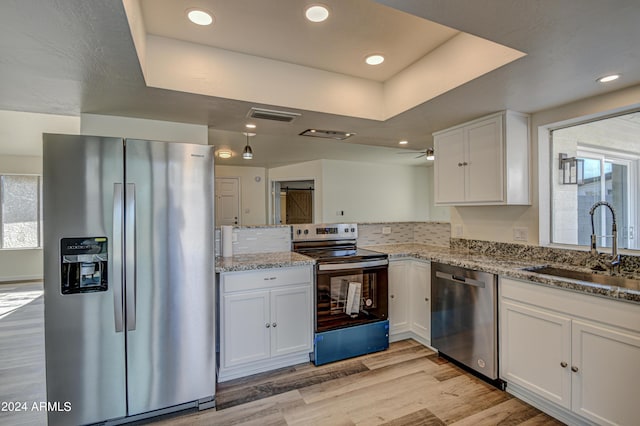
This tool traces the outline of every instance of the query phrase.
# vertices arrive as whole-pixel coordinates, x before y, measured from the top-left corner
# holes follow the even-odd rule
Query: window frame
[[[34,250],[39,250],[43,248],[43,194],[42,175],[37,173],[4,173],[0,172],[0,251]],[[3,208],[4,204],[3,181],[5,176],[37,177],[37,216],[36,225],[37,229],[36,234],[37,242],[37,246],[29,247],[4,247],[4,237]]]
[[[640,113],[640,103],[610,110],[598,112],[558,121],[537,126],[538,152],[538,239],[540,246],[568,249],[588,251],[591,247],[583,245],[565,244],[552,242],[553,225],[552,196],[552,174],[556,172],[554,168],[552,133],[553,131],[624,115]],[[620,249],[621,253],[628,253],[636,255],[640,252],[640,243],[637,249]],[[640,189],[640,169],[633,181],[638,183],[636,188]],[[640,195],[632,194],[640,212]],[[636,219],[637,223],[633,233],[637,240],[640,219]],[[636,169],[640,168],[640,161],[639,161]]]
[[[578,144],[577,157],[582,158],[588,158],[600,161],[601,179],[601,200],[606,199],[606,191],[605,189],[606,181],[605,177],[606,173],[605,163],[609,163],[627,166],[627,177],[628,181],[627,196],[628,205],[625,217],[629,218],[629,226],[633,228],[631,232],[634,238],[631,250],[636,250],[640,249],[635,238],[635,232],[638,228],[638,217],[640,213],[637,196],[640,185],[638,181],[638,168],[640,156],[624,153],[609,149],[599,148],[588,146]],[[599,213],[600,215],[600,225],[601,229],[595,231],[599,236],[598,246],[606,247],[606,218],[607,210],[601,208]],[[623,230],[618,227],[618,235]],[[627,231],[627,238],[629,238],[629,232]]]

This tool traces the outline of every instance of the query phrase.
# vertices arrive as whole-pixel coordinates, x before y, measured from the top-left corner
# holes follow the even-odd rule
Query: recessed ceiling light
[[[408,144],[408,141],[406,140],[403,140],[399,141],[400,146],[401,145],[405,145]]]
[[[251,123],[249,123],[245,125],[246,128],[251,129],[255,129],[256,127],[256,125]]]
[[[226,159],[231,158],[232,156],[232,152],[227,150],[219,150],[217,154],[219,158]]]
[[[384,58],[382,55],[378,54],[374,54],[366,57],[365,62],[370,65],[378,65],[384,62]]]
[[[188,19],[195,24],[203,26],[209,25],[213,23],[213,18],[211,14],[203,10],[197,9],[189,9],[187,12]]]
[[[315,4],[317,5],[312,5],[308,7],[305,11],[305,15],[308,20],[312,22],[316,22],[316,23],[325,21],[329,15],[329,11],[326,6],[319,4]]]
[[[604,83],[613,81],[618,79],[621,76],[618,74],[611,74],[613,75],[609,75],[601,77],[597,79],[597,82]]]

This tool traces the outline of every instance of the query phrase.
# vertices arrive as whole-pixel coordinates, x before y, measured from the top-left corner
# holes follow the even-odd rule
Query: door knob
[[[562,368],[566,368],[568,364],[566,362],[562,361],[560,364]]]
[[[572,373],[573,372],[578,372],[579,369],[577,368],[579,367],[573,366],[571,368]]]
[[[396,297],[392,294],[390,296],[390,298],[394,299],[392,298]]]
[[[270,328],[272,326],[268,323],[266,323],[265,326],[266,328]]]
[[[428,300],[430,299],[425,297],[424,301],[425,299],[425,303],[426,302],[430,301]]]
[[[272,324],[273,329],[274,328],[277,327],[277,323],[275,322],[273,323]]]

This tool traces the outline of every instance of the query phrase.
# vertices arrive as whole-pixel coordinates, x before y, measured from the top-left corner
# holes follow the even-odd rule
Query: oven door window
[[[317,331],[323,331],[383,320],[387,318],[387,268],[376,268],[371,270],[359,270],[334,272],[326,271],[317,274]]]

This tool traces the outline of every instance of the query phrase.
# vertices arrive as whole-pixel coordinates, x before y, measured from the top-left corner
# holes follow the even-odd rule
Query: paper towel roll
[[[233,226],[227,226],[229,225],[221,227],[222,252],[222,257],[231,257],[233,254],[232,246],[233,236]]]

